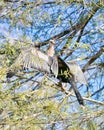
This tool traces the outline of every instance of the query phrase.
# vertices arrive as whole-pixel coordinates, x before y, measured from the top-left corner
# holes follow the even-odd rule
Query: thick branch
[[[93,56],[90,58],[90,59],[83,68],[84,69],[82,69],[84,73],[88,68],[90,65],[91,64],[100,56],[101,56],[101,55],[104,51],[104,46],[102,46],[100,50]]]

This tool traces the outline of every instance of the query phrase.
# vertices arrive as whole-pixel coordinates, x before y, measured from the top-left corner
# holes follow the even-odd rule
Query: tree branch
[[[82,69],[84,73],[88,68],[90,65],[91,64],[100,56],[101,56],[101,55],[104,51],[104,46],[102,46],[100,50],[94,55],[93,55],[83,68],[84,69]]]
[[[104,89],[104,86],[102,87],[98,90],[96,91],[92,94],[91,93],[91,97],[98,93]]]
[[[68,36],[72,38],[78,31],[82,29],[82,31],[84,27],[85,29],[85,27],[89,21],[94,15],[100,7],[98,6],[94,6],[91,11],[92,12],[94,13],[88,13],[88,14],[82,21],[82,16],[80,19],[78,23],[70,28],[70,29],[65,30],[62,32],[54,36],[43,42],[40,42],[35,45],[37,47],[39,47],[47,44],[47,41],[48,43],[50,39],[58,39],[68,34],[70,34],[70,36]]]

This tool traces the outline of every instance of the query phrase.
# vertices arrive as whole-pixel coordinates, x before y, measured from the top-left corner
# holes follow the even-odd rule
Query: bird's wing
[[[82,71],[81,67],[77,64],[74,62],[67,62],[67,64],[69,67],[71,72],[74,76],[74,78],[75,82],[79,82],[79,83],[87,85],[87,83],[83,72]]]
[[[33,68],[38,70],[41,71],[45,72],[50,73],[50,66],[52,63],[52,59],[44,53],[40,51],[35,48],[31,47],[33,48],[30,48],[26,51],[24,52],[22,57],[23,67],[26,69]]]
[[[40,51],[33,47],[32,47],[25,49],[21,51],[20,55],[18,57],[15,61],[13,65],[11,67],[11,72],[13,68],[14,71],[14,68],[18,70],[14,72],[16,72],[20,69],[18,68],[31,69],[29,68],[37,69],[39,71],[49,73],[54,73],[52,74],[56,75],[56,71],[57,72],[55,68],[54,69],[54,65],[56,62],[53,57],[51,57]],[[58,68],[57,66],[56,68]]]

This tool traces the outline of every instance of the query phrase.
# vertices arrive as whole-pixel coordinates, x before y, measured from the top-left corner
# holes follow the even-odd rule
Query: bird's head
[[[52,39],[48,42],[51,44],[55,46],[55,40]]]

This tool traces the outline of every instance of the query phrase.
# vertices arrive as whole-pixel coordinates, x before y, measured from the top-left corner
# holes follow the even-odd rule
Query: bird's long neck
[[[55,51],[53,43],[52,45],[51,43],[47,51],[47,54],[52,57],[55,55]]]

